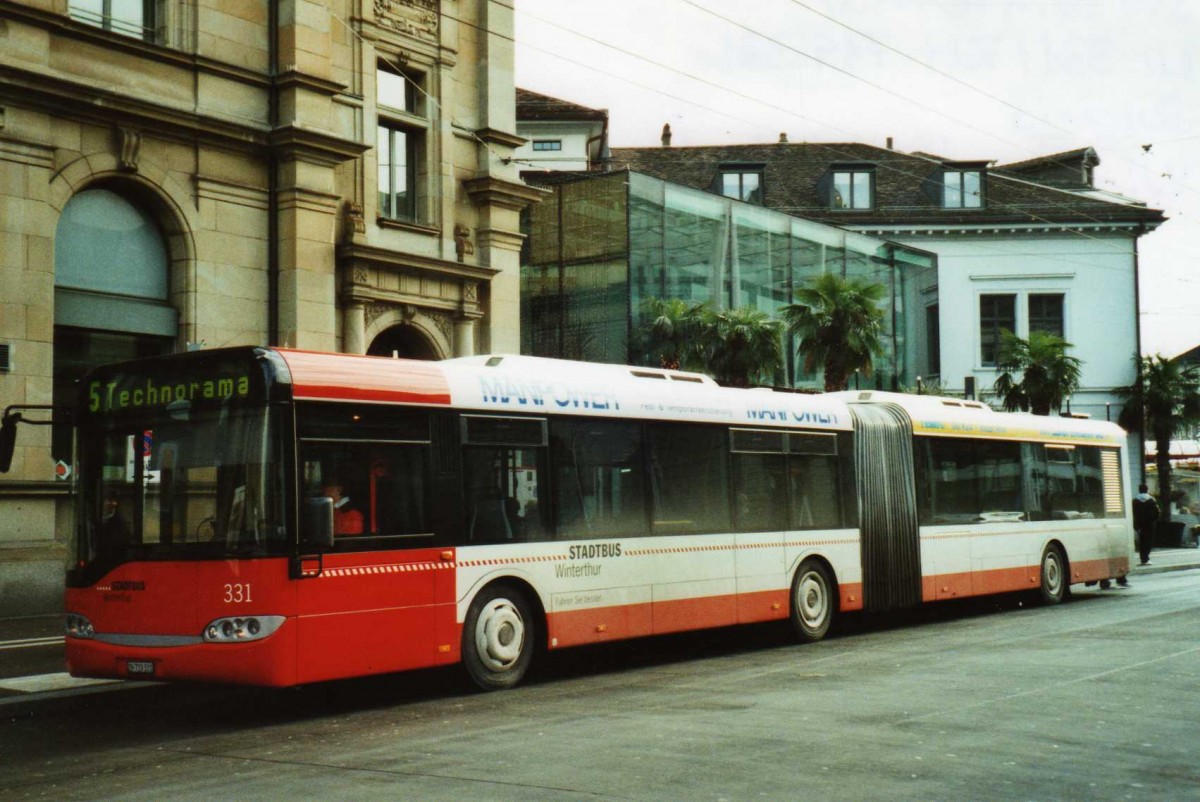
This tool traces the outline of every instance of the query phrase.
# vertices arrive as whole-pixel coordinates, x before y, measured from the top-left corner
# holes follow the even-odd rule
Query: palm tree
[[[1079,386],[1082,361],[1065,353],[1073,345],[1059,336],[1041,331],[1031,331],[1027,340],[1023,339],[1007,330],[1002,330],[996,368],[1002,371],[993,386],[994,393],[1001,398],[1006,411],[1031,411],[1038,416],[1060,411],[1063,403]],[[1018,371],[1021,375],[1020,381],[1014,377]]]
[[[702,332],[700,336],[705,362],[719,383],[737,387],[748,387],[752,384],[772,384],[782,363],[782,324],[758,309],[748,306],[727,310],[704,310]]]
[[[1150,431],[1157,448],[1156,459],[1160,508],[1163,520],[1169,520],[1169,515],[1172,486],[1170,451],[1171,440],[1176,433],[1200,422],[1200,366],[1156,354],[1148,357],[1135,357],[1138,378],[1134,384],[1118,391],[1128,399],[1119,417],[1119,423],[1129,431]]]
[[[642,318],[645,323],[640,335],[641,347],[647,361],[656,362],[664,369],[679,369],[687,365],[694,365],[697,356],[698,336],[703,324],[705,305],[680,299],[662,299],[647,297],[642,304]]]
[[[812,278],[806,286],[796,290],[797,303],[782,307],[781,316],[789,330],[799,338],[798,353],[803,359],[805,371],[811,372],[823,367],[826,392],[845,389],[849,377],[858,369],[869,377],[873,366],[873,357],[882,355],[883,311],[880,305],[885,297],[886,286],[860,278],[844,278],[834,273],[822,273]]]

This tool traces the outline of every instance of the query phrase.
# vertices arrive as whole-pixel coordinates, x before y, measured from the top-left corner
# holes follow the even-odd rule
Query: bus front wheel
[[[806,560],[798,569],[793,580],[791,592],[791,620],[797,635],[802,642],[820,641],[828,633],[834,617],[836,606],[835,586],[825,565],[818,560]]]
[[[1067,593],[1068,583],[1067,564],[1061,549],[1056,544],[1051,544],[1046,547],[1041,560],[1041,580],[1038,595],[1039,600],[1046,605],[1054,605],[1062,602]]]
[[[483,690],[498,690],[512,687],[520,681],[530,665],[533,653],[535,624],[532,610],[522,591],[507,585],[494,585],[484,589],[471,603],[463,628],[462,659],[467,673],[472,681]]]

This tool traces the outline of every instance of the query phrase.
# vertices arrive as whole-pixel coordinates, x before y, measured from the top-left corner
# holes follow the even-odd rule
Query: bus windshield
[[[78,553],[79,564],[105,567],[136,559],[180,559],[283,554],[287,545],[284,508],[284,460],[274,416],[267,407],[196,410],[186,404],[138,419],[81,434],[81,502]]]

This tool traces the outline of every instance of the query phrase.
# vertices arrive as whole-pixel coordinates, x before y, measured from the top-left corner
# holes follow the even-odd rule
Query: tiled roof
[[[941,162],[934,158],[857,143],[774,143],[770,144],[687,147],[613,148],[610,169],[627,169],[707,191],[714,191],[723,165],[761,165],[764,173],[764,206],[798,216],[849,227],[910,225],[974,225],[1128,223],[1161,223],[1163,212],[1140,205],[1118,203],[1034,183],[1027,177],[1006,176],[993,169],[988,172],[984,209],[943,209],[936,188],[940,180]],[[817,186],[835,164],[873,164],[875,176],[875,208],[868,210],[832,210]]]
[[[516,88],[516,120],[591,120],[602,121],[607,120],[608,114],[606,110],[590,108],[521,88]]]
[[[1069,163],[1076,163],[1090,155],[1096,163],[1100,162],[1093,148],[1086,147],[1037,157],[1021,161],[1001,165],[997,165],[995,169],[1010,172],[1021,172],[1029,168],[1049,165]]]

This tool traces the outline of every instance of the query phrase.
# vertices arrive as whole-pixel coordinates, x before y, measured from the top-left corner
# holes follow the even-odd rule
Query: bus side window
[[[540,418],[510,417],[466,414],[461,416],[462,470],[465,507],[466,542],[473,544],[544,539],[550,532],[544,521],[548,506],[543,501],[548,455],[547,420]]]
[[[725,532],[731,529],[731,516],[728,474],[728,430],[720,427],[688,424],[655,424],[647,426],[654,534]]]
[[[554,420],[551,429],[558,539],[573,539],[645,535],[646,521],[641,425],[634,422]]]

